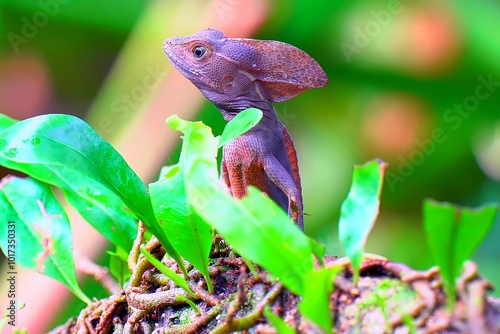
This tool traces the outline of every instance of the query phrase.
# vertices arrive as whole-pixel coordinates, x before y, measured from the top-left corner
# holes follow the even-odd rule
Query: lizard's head
[[[173,65],[177,69],[196,86],[200,89],[203,94],[216,105],[225,109],[231,109],[240,111],[251,106],[251,101],[268,99],[263,96],[257,96],[255,88],[255,78],[246,74],[243,70],[248,59],[254,57],[255,50],[248,46],[232,43],[233,39],[228,38],[220,31],[213,29],[206,29],[195,34],[184,37],[173,37],[165,40],[163,47],[166,54]]]
[[[169,38],[164,41],[163,48],[167,56],[175,68],[176,68],[185,76],[196,85],[201,84],[207,85],[212,89],[217,89],[213,75],[217,75],[211,71],[214,53],[217,52],[217,46],[225,36],[219,31],[211,29],[207,29],[193,35],[184,37],[180,36]]]
[[[260,107],[262,103],[279,102],[291,98],[308,89],[325,86],[328,80],[326,75],[317,62],[303,51],[287,43],[239,38],[227,38],[222,32],[212,29],[206,29],[192,35],[184,37],[173,37],[165,40],[163,47],[166,54],[174,66],[187,78],[202,91],[205,96],[219,107],[239,111],[251,107]]]

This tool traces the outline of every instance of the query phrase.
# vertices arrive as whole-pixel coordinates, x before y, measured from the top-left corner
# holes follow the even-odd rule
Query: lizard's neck
[[[224,106],[216,105],[222,114],[224,119],[228,121],[232,120],[236,115],[246,109],[251,108],[256,108],[261,110],[263,114],[263,118],[260,123],[274,124],[279,121],[279,120],[272,104],[270,101],[259,101],[262,103],[253,103],[250,105],[242,107],[238,105],[238,108],[233,108],[230,106]]]
[[[226,121],[230,121],[239,113],[246,109],[251,108],[256,108],[262,110],[262,120],[253,128],[255,129],[259,128],[264,127],[278,128],[280,121],[277,114],[272,105],[269,101],[269,105],[257,107],[259,106],[253,106],[253,105],[243,109],[239,110],[229,110],[217,107]]]

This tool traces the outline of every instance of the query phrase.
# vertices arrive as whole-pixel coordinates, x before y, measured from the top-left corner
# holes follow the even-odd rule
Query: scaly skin
[[[249,185],[255,186],[264,192],[286,211],[299,227],[303,229],[303,211],[302,194],[296,152],[293,142],[286,128],[278,118],[272,104],[289,99],[308,89],[322,87],[327,83],[328,79],[318,63],[303,51],[288,44],[280,42],[237,38],[228,38],[219,31],[212,29],[206,29],[190,36],[168,38],[164,43],[164,50],[171,63],[205,95],[221,112],[225,120],[229,121],[242,111],[252,107],[262,110],[263,118],[259,124],[224,147],[221,170],[221,182],[235,198],[245,197]]]

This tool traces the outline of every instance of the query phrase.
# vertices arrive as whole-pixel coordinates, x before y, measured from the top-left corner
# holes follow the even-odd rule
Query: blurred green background
[[[500,201],[500,6],[497,1],[369,1],[294,0],[268,2],[268,12],[253,37],[283,41],[305,50],[321,64],[331,81],[325,88],[309,91],[291,100],[276,105],[276,111],[291,133],[297,147],[303,186],[307,233],[328,244],[328,253],[342,254],[336,230],[340,205],[348,191],[353,164],[360,164],[377,156],[390,163],[384,190],[380,217],[369,240],[367,250],[424,270],[432,265],[422,228],[422,200],[429,198],[471,206]],[[110,113],[110,103],[126,91],[124,87],[143,77],[148,66],[172,69],[161,49],[161,26],[168,23],[172,34],[195,33],[198,14],[186,12],[181,18],[172,10],[182,1],[0,0],[0,111],[20,119],[43,113],[65,113],[78,115],[97,125],[100,118]],[[498,218],[489,235],[474,256],[484,276],[500,288],[500,222]],[[207,5],[219,10],[221,20],[246,0],[191,1],[194,9]],[[213,127],[217,135],[225,124],[218,111],[206,102],[196,117]],[[173,152],[168,160],[175,161],[177,152]],[[165,110],[165,118],[177,111]],[[137,121],[130,117],[123,123]],[[140,116],[141,102],[136,108]]]

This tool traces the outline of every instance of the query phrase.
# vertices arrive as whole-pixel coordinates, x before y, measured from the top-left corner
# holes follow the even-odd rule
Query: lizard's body
[[[320,66],[304,52],[290,45],[281,42],[234,38],[227,38],[220,31],[207,29],[190,36],[169,38],[164,42],[164,50],[175,67],[194,84],[221,112],[225,120],[229,121],[239,112],[252,107],[262,110],[263,118],[256,126],[224,147],[221,170],[221,181],[235,198],[245,197],[248,185],[255,186],[267,194],[288,213],[301,229],[303,229],[303,208],[300,179],[296,152],[290,135],[277,116],[272,103],[288,99],[307,89],[324,86],[327,82],[327,78]]]
[[[285,137],[290,138],[287,130],[277,117],[273,110],[273,116],[262,121],[247,132],[226,145],[223,149],[223,160],[221,178],[233,196],[239,198],[246,196],[246,186],[253,185],[260,189],[271,197],[276,203],[289,212],[294,220],[302,229],[303,225],[302,215],[303,211],[300,180],[295,149],[291,146],[287,147]],[[289,210],[289,196],[296,203],[296,214],[292,214],[293,210]],[[281,190],[286,189],[287,193]]]

